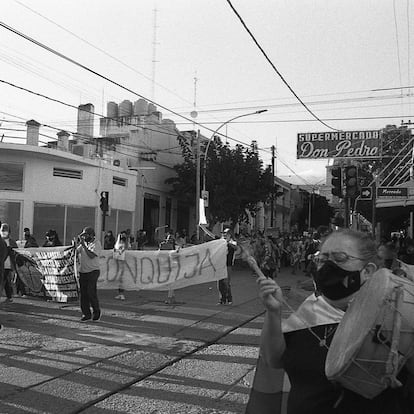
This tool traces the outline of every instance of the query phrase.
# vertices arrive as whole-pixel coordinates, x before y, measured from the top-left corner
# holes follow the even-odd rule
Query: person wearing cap
[[[81,322],[85,322],[90,320],[95,321],[100,321],[101,313],[97,292],[97,283],[100,273],[99,259],[102,249],[101,244],[95,236],[95,232],[93,228],[89,226],[83,229],[76,242],[77,246],[77,251],[80,257],[80,304],[82,312]]]
[[[62,246],[62,244],[60,240],[56,231],[57,230],[51,229],[47,231],[45,236],[46,238],[45,243],[44,241],[43,247],[51,247]]]
[[[227,304],[231,305],[233,301],[231,289],[231,279],[232,267],[234,263],[235,252],[237,244],[232,238],[231,230],[227,228],[223,230],[222,236],[227,242],[227,255],[226,259],[227,271],[227,277],[218,281],[219,299],[218,305],[223,305]]]
[[[25,243],[24,248],[39,247],[37,242],[35,238],[31,235],[30,230],[28,227],[24,228],[24,235]]]
[[[5,243],[7,247],[7,254],[4,263],[4,273],[3,282],[0,288],[5,291],[6,297],[6,302],[12,302],[13,298],[12,277],[16,274],[16,270],[15,253],[13,249],[18,247],[16,241],[10,237],[10,226],[6,223],[2,223],[0,229],[0,235],[2,239]]]

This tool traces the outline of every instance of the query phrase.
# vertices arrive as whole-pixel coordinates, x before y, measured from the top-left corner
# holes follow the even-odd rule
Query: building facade
[[[188,235],[195,226],[194,206],[184,205],[170,195],[171,187],[164,182],[176,173],[172,166],[182,162],[181,151],[177,141],[178,131],[172,121],[164,120],[154,106],[141,100],[133,104],[126,100],[119,105],[108,103],[108,117],[101,119],[100,126],[101,137],[93,137],[94,109],[92,104],[79,105],[77,132],[71,135],[64,131],[57,132],[57,140],[45,146],[39,145],[39,132],[41,125],[33,119],[27,122],[26,144],[0,142],[0,220],[11,225],[13,238],[21,240],[24,227],[29,227],[40,244],[44,241],[45,232],[52,228],[56,230],[62,242],[67,245],[86,225],[92,225],[99,234],[104,230],[112,230],[115,234],[123,230],[130,229],[133,235],[139,229],[145,229],[150,240],[162,239],[167,226],[176,230],[186,228]],[[108,191],[110,208],[103,227],[102,213],[98,207],[102,191]]]

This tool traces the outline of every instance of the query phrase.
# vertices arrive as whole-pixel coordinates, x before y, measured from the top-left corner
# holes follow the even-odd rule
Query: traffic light
[[[348,166],[346,167],[345,168],[345,185],[346,197],[352,198],[358,196],[359,194],[358,170],[359,169],[355,166]]]
[[[341,198],[343,197],[342,186],[342,171],[341,167],[333,167],[331,170],[332,177],[331,182],[332,186],[332,190],[331,191],[333,195],[338,197]]]
[[[105,213],[109,211],[109,192],[107,191],[103,191],[101,192],[100,203],[100,209]]]

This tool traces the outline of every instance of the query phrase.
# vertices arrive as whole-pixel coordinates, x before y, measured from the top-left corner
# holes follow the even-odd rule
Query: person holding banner
[[[88,226],[84,228],[77,241],[77,251],[80,256],[80,280],[80,302],[82,313],[81,322],[85,322],[90,320],[95,321],[100,321],[101,313],[97,292],[97,283],[100,273],[99,257],[102,250],[101,244],[97,238],[96,238],[94,229]],[[91,314],[91,307],[93,312]]]
[[[231,232],[229,228],[224,229],[222,234],[224,239],[227,241],[227,255],[226,259],[227,273],[227,278],[221,279],[218,281],[219,299],[218,305],[224,305],[226,304],[231,305],[233,301],[231,287],[231,279],[232,267],[234,264],[235,254],[237,243],[233,240]]]
[[[14,248],[18,248],[16,241],[10,237],[10,226],[6,223],[2,223],[0,229],[0,235],[2,239],[5,243],[7,247],[7,254],[4,263],[4,276],[3,283],[1,287],[5,291],[6,295],[6,302],[13,302],[13,280],[15,276],[16,283],[18,277],[17,273],[17,269],[16,265]]]
[[[2,294],[3,289],[4,277],[4,263],[6,259],[7,255],[7,245],[1,237],[0,238],[0,299]],[[2,324],[0,324],[0,331],[2,328]],[[1,225],[2,224],[0,220],[0,227]]]

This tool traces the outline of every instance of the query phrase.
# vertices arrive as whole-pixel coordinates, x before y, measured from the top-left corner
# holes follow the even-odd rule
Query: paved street
[[[243,413],[253,376],[263,309],[258,299],[254,276],[249,269],[237,269],[232,280],[235,301],[232,306],[217,306],[217,293],[214,283],[193,286],[176,292],[176,305],[165,305],[166,292],[143,291],[127,293],[127,300],[123,302],[114,299],[115,291],[100,291],[100,298],[104,314],[100,322],[79,323],[80,313],[77,304],[63,305],[36,298],[16,298],[13,303],[0,305],[0,319],[5,327],[0,335],[1,366],[0,371],[0,413],[160,413]],[[289,297],[291,304],[295,307],[307,292],[296,288],[297,282],[307,279],[302,275],[294,277],[286,268],[278,278],[281,287],[291,287]]]

